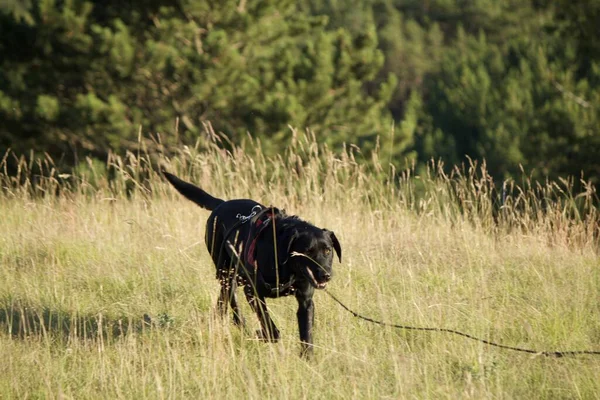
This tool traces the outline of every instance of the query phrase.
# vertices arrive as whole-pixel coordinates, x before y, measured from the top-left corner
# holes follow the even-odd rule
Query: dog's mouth
[[[325,289],[329,280],[330,280],[331,276],[329,274],[323,281],[319,282],[315,277],[313,272],[309,266],[305,265],[301,270],[303,274],[315,288],[320,289]],[[291,255],[293,257],[303,257],[307,259],[317,267],[322,268],[319,263],[314,260],[305,254],[297,252],[292,252]]]
[[[315,288],[320,289],[325,289],[327,285],[328,281],[319,282],[315,277],[312,271],[309,267],[305,267],[306,274]]]

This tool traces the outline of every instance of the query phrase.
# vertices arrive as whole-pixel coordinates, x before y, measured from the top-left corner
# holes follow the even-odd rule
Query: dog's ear
[[[330,237],[333,245],[333,247],[339,259],[339,260],[341,264],[342,253],[341,246],[334,232],[325,229],[325,230]]]
[[[287,263],[290,257],[292,246],[298,235],[297,231],[293,231],[284,236],[278,238],[278,261],[279,265],[283,265]]]

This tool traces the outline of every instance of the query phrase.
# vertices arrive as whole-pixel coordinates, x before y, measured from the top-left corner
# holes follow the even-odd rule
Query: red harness
[[[256,244],[259,237],[271,224],[271,222],[279,212],[279,210],[272,208],[267,208],[257,214],[251,221],[251,226],[245,246],[244,257],[246,264],[252,266],[256,272],[258,268],[256,257]]]
[[[275,294],[278,296],[286,296],[294,292],[293,284],[295,280],[292,278],[290,281],[275,288],[265,282],[260,271],[256,258],[256,246],[258,239],[274,222],[276,216],[281,212],[276,208],[269,207],[263,210],[251,219],[251,226],[244,246],[243,255],[246,268],[249,272],[252,271],[257,285],[264,289],[272,295]]]

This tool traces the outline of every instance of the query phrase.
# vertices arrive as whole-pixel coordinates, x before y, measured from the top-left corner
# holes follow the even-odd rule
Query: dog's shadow
[[[0,331],[8,334],[16,338],[23,338],[41,336],[61,337],[67,339],[79,339],[118,338],[131,333],[141,333],[152,328],[169,326],[173,321],[167,314],[152,318],[146,314],[141,317],[134,318],[126,316],[116,317],[108,317],[102,313],[90,314],[77,313],[54,309],[29,307],[21,305],[0,306]]]

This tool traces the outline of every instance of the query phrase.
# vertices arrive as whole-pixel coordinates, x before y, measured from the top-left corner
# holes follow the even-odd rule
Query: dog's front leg
[[[304,291],[298,291],[296,294],[298,305],[297,315],[301,345],[302,346],[301,353],[302,356],[310,356],[313,351],[313,340],[314,310],[314,304],[313,299],[314,289],[311,287]]]
[[[269,314],[264,297],[264,296],[258,294],[251,285],[247,285],[244,289],[246,297],[251,307],[258,316],[261,326],[260,338],[267,341],[277,342],[280,336],[279,331],[272,320]]]

